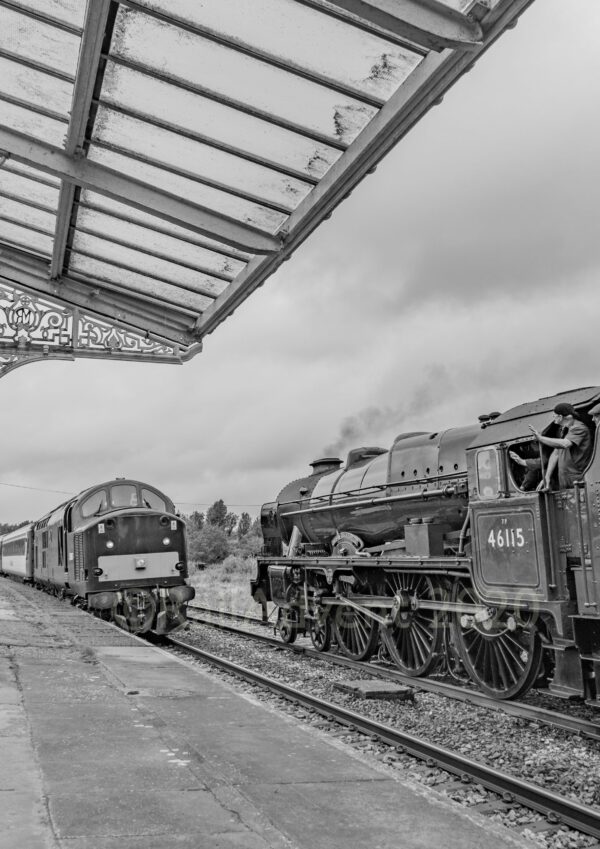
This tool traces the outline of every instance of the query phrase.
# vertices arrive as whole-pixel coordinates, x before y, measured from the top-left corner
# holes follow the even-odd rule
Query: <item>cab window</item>
[[[508,447],[508,466],[513,484],[523,492],[535,491],[543,478],[543,471],[553,450],[540,445],[535,439],[514,443]]]
[[[481,499],[497,498],[500,486],[498,459],[497,453],[495,449],[486,449],[477,452],[477,467],[478,489]]]
[[[107,510],[108,506],[106,493],[104,490],[100,490],[89,496],[81,505],[81,513],[84,518],[99,514]]]
[[[137,489],[134,485],[128,484],[120,484],[112,487],[111,490],[111,504],[113,508],[131,507],[135,507],[139,506],[139,502]]]
[[[167,512],[167,506],[164,500],[156,493],[150,490],[142,488],[141,494],[142,496],[142,505],[151,509],[163,512]]]

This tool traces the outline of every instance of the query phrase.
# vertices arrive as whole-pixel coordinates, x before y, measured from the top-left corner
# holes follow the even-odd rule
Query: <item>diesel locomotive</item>
[[[119,478],[90,488],[57,507],[39,520],[0,537],[0,574],[22,580],[61,596],[134,634],[152,633],[161,635],[174,631],[186,624],[186,607],[196,591],[186,584],[187,570],[186,530],[184,521],[176,514],[174,504],[157,489],[139,481]]]
[[[498,699],[512,699],[539,685],[564,698],[583,698],[600,707],[600,455],[596,430],[587,412],[600,400],[600,386],[574,390],[481,417],[476,424],[437,432],[412,432],[399,435],[389,450],[368,446],[350,451],[344,466],[338,458],[323,458],[312,463],[312,473],[285,486],[275,501],[262,506],[261,517],[264,545],[251,588],[256,601],[272,600],[278,608],[277,628],[283,641],[293,642],[298,633],[309,634],[316,649],[326,652],[334,638],[340,650],[353,659],[366,660],[377,650],[385,652],[405,675],[419,677],[441,669],[475,683],[479,689]],[[577,416],[589,427],[594,447],[587,467],[570,489],[537,489],[520,460],[532,459],[543,474],[551,451],[535,438],[530,426],[547,437],[560,437],[552,410],[560,401],[574,406]]]

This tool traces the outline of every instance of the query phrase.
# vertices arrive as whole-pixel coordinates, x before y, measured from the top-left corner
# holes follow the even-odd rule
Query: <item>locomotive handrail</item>
[[[440,489],[429,490],[425,489],[418,493],[407,493],[398,495],[344,502],[340,501],[327,505],[286,512],[285,517],[312,513],[329,511],[340,508],[363,506],[374,506],[387,503],[414,499],[420,497],[426,500],[429,497],[445,496],[449,497],[457,493],[457,487],[453,486],[447,486]]]
[[[404,487],[427,482],[427,478],[421,478],[410,482],[405,480],[399,481],[393,481],[380,484],[373,484],[365,488],[358,487],[354,489],[314,496],[310,496],[311,500],[318,501],[323,501],[327,499],[336,499],[341,500],[356,493],[364,493],[370,490],[384,490],[395,487]],[[458,472],[441,475],[437,475],[435,479],[439,480],[444,478],[451,479],[458,477],[466,478],[466,471],[462,473]],[[297,504],[298,498],[287,501],[283,501],[279,502],[279,508],[289,504]],[[293,515],[291,512],[284,515]]]

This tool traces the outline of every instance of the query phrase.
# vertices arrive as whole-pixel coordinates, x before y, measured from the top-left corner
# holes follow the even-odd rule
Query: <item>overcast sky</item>
[[[203,510],[220,497],[237,513],[247,510],[254,515],[290,480],[308,473],[311,460],[362,445],[389,446],[396,434],[411,429],[440,429],[472,423],[478,415],[579,386],[600,384],[598,348],[600,260],[599,205],[600,183],[600,5],[599,0],[536,0],[513,31],[509,31],[414,129],[274,276],[204,342],[204,352],[182,367],[110,362],[41,363],[17,369],[1,380],[3,459],[0,474],[0,522],[39,518],[71,494],[115,476],[137,477],[163,489],[184,513]]]

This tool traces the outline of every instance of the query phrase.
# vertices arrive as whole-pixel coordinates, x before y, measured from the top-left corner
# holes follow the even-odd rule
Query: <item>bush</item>
[[[263,544],[263,540],[262,535],[258,535],[254,533],[247,533],[236,541],[234,547],[234,553],[243,558],[256,557],[261,551]]]
[[[256,568],[256,561],[252,558],[245,558],[235,554],[229,554],[218,568],[220,573],[221,580],[225,583],[229,583],[233,581],[243,581],[247,578],[248,582],[253,576]]]
[[[226,532],[218,526],[207,524],[201,530],[193,532],[189,535],[188,541],[189,547],[189,559],[193,561],[197,561],[209,564],[215,563],[225,559],[229,553],[229,539]]]

